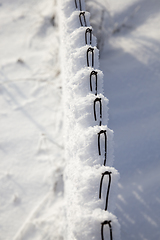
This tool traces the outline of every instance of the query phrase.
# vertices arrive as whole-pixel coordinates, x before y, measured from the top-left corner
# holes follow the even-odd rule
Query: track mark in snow
[[[63,239],[62,235],[63,231],[63,227],[64,211],[63,206],[64,202],[63,199],[63,195],[59,196],[52,193],[48,193],[44,198],[40,204],[34,209],[32,214],[30,216],[26,222],[19,231],[14,238],[14,240],[28,240],[35,239],[42,240],[46,239],[49,240],[54,239],[58,240]]]

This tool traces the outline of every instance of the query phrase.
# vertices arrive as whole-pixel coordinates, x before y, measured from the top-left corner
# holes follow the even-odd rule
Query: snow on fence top
[[[64,131],[65,153],[66,166],[65,171],[65,190],[66,212],[66,224],[65,239],[72,240],[86,240],[90,239],[103,240],[113,239],[120,240],[120,227],[117,218],[113,215],[115,207],[115,197],[119,175],[116,169],[112,168],[113,160],[113,131],[107,127],[108,117],[107,109],[108,100],[103,94],[103,74],[99,69],[99,52],[96,46],[96,39],[92,34],[92,28],[89,21],[90,13],[85,11],[85,2],[82,0],[61,0],[59,3],[61,13],[60,16],[62,41],[61,46],[61,57],[63,84],[64,120]]]

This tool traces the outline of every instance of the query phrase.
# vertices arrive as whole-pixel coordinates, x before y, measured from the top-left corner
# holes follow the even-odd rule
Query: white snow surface
[[[114,149],[115,159],[114,166],[119,170],[121,177],[119,184],[119,188],[117,209],[115,213],[118,218],[121,225],[121,238],[125,240],[134,240],[138,239],[143,240],[153,240],[160,239],[160,207],[160,183],[159,179],[160,163],[160,149],[159,145],[160,133],[160,113],[159,109],[160,103],[160,42],[160,30],[159,26],[160,18],[160,1],[138,0],[134,1],[126,0],[114,1],[109,0],[108,3],[113,22],[113,31],[111,36],[106,42],[105,46],[101,52],[100,67],[103,72],[105,77],[104,86],[105,95],[109,98],[109,125],[114,131],[114,139],[115,145]]]
[[[61,48],[63,88],[64,120],[64,139],[65,157],[66,163],[64,179],[64,187],[66,210],[66,229],[65,238],[69,240],[74,240],[101,239],[101,224],[105,221],[110,221],[113,229],[112,233],[115,240],[120,240],[120,228],[117,219],[113,214],[115,209],[116,195],[119,173],[112,167],[113,161],[113,132],[107,126],[108,121],[107,110],[108,99],[103,94],[103,75],[100,70],[100,83],[99,80],[99,74],[97,74],[97,80],[99,83],[97,89],[97,94],[89,89],[90,81],[90,73],[99,68],[99,52],[95,44],[95,37],[92,46],[82,41],[82,31],[84,40],[87,27],[90,27],[89,18],[90,14],[85,12],[87,26],[81,26],[79,17],[80,11],[75,8],[75,2],[71,0],[69,1],[62,1],[61,28],[62,41]],[[99,193],[101,178],[104,172],[111,172],[111,188],[109,192],[109,201],[107,211],[105,210],[107,186],[109,183],[108,178],[105,177],[101,198],[99,200]],[[101,155],[99,155],[98,142],[98,134],[104,129],[107,133],[107,155],[106,163],[104,162],[105,154],[105,138],[100,139],[101,151]],[[101,99],[102,107],[102,120],[100,117],[100,104],[94,106],[94,102],[97,98]],[[89,67],[87,61],[87,51],[91,46],[95,55],[89,55]],[[109,226],[105,232],[108,239],[110,233]],[[96,120],[94,114],[94,107],[98,116]],[[80,38],[73,38],[76,34],[80,35]],[[69,16],[69,8],[73,10]],[[94,58],[94,64],[91,63]],[[84,8],[84,2],[82,1]]]
[[[61,80],[59,73],[58,55],[59,41],[58,26],[56,16],[56,3],[52,0],[38,1],[32,0],[27,1],[15,0],[1,0],[0,5],[0,110],[0,198],[0,240],[21,239],[60,239],[62,229],[60,222],[62,223],[63,203],[62,199],[63,195],[63,183],[61,175],[63,171],[64,162],[63,159],[62,120],[63,120],[61,106]],[[53,16],[55,16],[54,27],[51,22]]]
[[[63,240],[65,219],[63,191],[64,145],[62,136],[63,112],[59,56],[59,33],[57,3],[53,0],[0,0],[0,104],[1,108],[0,115],[0,227],[0,239],[31,240],[42,240],[46,239]],[[155,240],[160,239],[159,221],[160,211],[160,198],[159,167],[160,150],[159,146],[160,126],[159,95],[160,89],[159,85],[160,75],[160,31],[159,27],[160,17],[160,0],[107,0],[86,0],[86,7],[91,13],[90,23],[97,35],[100,48],[100,68],[104,74],[104,92],[100,91],[109,101],[109,127],[114,130],[114,152],[115,158],[114,165],[121,175],[118,187],[117,203],[115,213],[121,225],[121,239],[128,240]],[[75,87],[74,92],[81,98],[85,96],[90,86],[84,85],[83,78],[87,79],[90,71],[81,69],[71,80]],[[89,214],[88,224],[97,226],[97,219],[103,220],[103,214],[101,210],[92,212],[92,221]],[[76,43],[77,48],[84,46],[84,42],[77,40],[83,36],[81,27],[72,37]],[[101,21],[102,4],[105,11],[104,19],[109,21]],[[80,174],[85,179],[88,169]],[[99,31],[98,25],[103,23],[103,31]],[[84,89],[83,93],[79,91],[78,83]],[[69,8],[67,13],[68,17],[73,9]],[[103,80],[103,75],[101,71],[100,86]],[[107,215],[114,221],[115,217],[111,215]],[[80,231],[83,227],[83,221],[80,226]],[[90,167],[89,175],[93,174]],[[112,192],[113,199],[116,192]],[[104,118],[107,122],[108,115]]]

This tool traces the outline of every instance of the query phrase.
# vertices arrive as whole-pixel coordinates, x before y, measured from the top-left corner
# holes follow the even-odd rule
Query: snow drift
[[[67,225],[65,235],[66,239],[71,240],[75,239],[80,240],[95,239],[100,240],[112,238],[116,240],[120,239],[120,229],[118,221],[114,215],[115,203],[115,196],[117,189],[117,184],[119,177],[119,173],[112,167],[113,161],[113,131],[107,127],[108,121],[108,116],[107,109],[108,100],[103,94],[103,74],[99,69],[99,52],[96,46],[96,39],[93,35],[89,20],[91,14],[85,11],[85,5],[84,1],[63,0],[60,2],[61,14],[61,28],[62,40],[61,45],[63,89],[64,119],[64,131],[65,153],[66,164],[65,173],[65,180],[66,222]]]

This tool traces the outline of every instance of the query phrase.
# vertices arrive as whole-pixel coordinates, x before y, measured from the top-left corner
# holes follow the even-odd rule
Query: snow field
[[[160,150],[159,146],[160,126],[160,113],[159,109],[160,101],[159,95],[160,91],[160,68],[157,68],[157,64],[160,65],[160,31],[158,23],[160,20],[160,0],[151,1],[147,0],[120,0],[122,1],[109,0],[110,8],[114,23],[113,33],[106,45],[101,56],[100,65],[107,79],[104,83],[104,91],[110,102],[109,122],[115,133],[114,138],[115,145],[114,152],[116,160],[114,165],[121,172],[121,178],[119,184],[119,190],[117,203],[117,207],[115,212],[121,225],[121,238],[127,240],[151,240],[155,240],[160,239],[160,204],[160,183],[159,179],[160,163]]]
[[[64,227],[68,223],[64,213],[63,184],[63,169],[65,162],[63,150],[63,119],[66,127],[72,131],[72,126],[76,137],[70,144],[77,143],[79,134],[84,145],[88,143],[83,137],[84,132],[88,134],[88,127],[73,121],[70,128],[66,125],[66,121],[71,116],[70,99],[80,101],[89,94],[95,94],[95,87],[96,77],[92,76],[93,89],[91,93],[89,78],[93,68],[86,66],[72,76],[67,73],[68,79],[65,85],[66,89],[62,89],[60,69],[58,58],[61,36],[58,23],[62,18],[57,19],[59,12],[56,8],[60,0],[1,0],[0,5],[0,50],[1,54],[0,65],[0,124],[1,128],[0,151],[0,239],[5,240],[60,240],[65,239]],[[114,151],[115,159],[114,166],[121,172],[121,178],[118,184],[117,205],[114,213],[118,218],[121,225],[121,238],[127,240],[155,240],[160,239],[160,199],[159,195],[160,183],[159,179],[160,157],[159,139],[160,133],[160,113],[159,109],[160,75],[160,31],[159,27],[160,17],[160,0],[155,0],[86,0],[86,9],[90,14],[90,28],[97,39],[98,49],[100,46],[100,68],[104,74],[104,93],[102,88],[103,74],[97,69],[93,69],[98,72],[97,94],[103,93],[109,100],[109,127],[114,130]],[[106,219],[114,221],[111,214],[99,209],[82,215],[89,207],[90,203],[97,203],[90,199],[85,201],[85,207],[82,212],[82,200],[71,206],[69,211],[75,210],[81,204],[80,212],[73,212],[82,216],[73,220],[83,225],[82,219],[88,219],[87,227],[95,228],[94,235],[100,237],[102,224],[99,224]],[[66,36],[67,52],[84,47],[86,43],[84,34],[88,27],[79,27]],[[68,99],[65,103],[68,116],[64,118],[61,98],[62,90],[67,93]],[[91,182],[96,184],[95,197],[99,196],[99,189],[102,176],[101,171],[98,181],[91,178]],[[109,176],[105,175],[103,180],[102,191],[106,198]],[[108,212],[113,205],[111,200],[113,189],[116,194],[116,184],[110,188],[108,207]],[[75,10],[74,0],[72,3],[68,0],[68,19]],[[77,158],[73,168],[86,173],[88,165],[83,163],[83,169],[79,167]],[[84,226],[77,228],[69,223],[74,238],[73,229],[84,236]],[[104,225],[104,239],[110,239],[109,225]],[[115,221],[112,227],[114,239],[118,233]],[[80,175],[87,182],[86,191],[93,187],[82,174]],[[100,160],[95,171],[103,164],[103,158],[98,154]],[[95,133],[95,153],[97,154],[97,133]],[[96,45],[92,34],[92,48]],[[97,115],[99,118],[99,103],[97,102]],[[76,133],[73,122],[77,125],[78,135]],[[102,144],[102,157],[104,157],[103,141]],[[66,62],[65,71],[69,71]],[[103,117],[102,126],[106,125]],[[104,141],[104,134],[100,140]],[[88,45],[90,40],[88,32]],[[93,105],[88,111],[93,110]],[[64,53],[60,54],[63,59]],[[108,144],[111,144],[109,137]],[[79,8],[79,0],[77,2]]]
[[[0,62],[0,131],[1,135],[0,140],[0,240],[27,240],[62,239],[63,219],[63,183],[62,178],[64,162],[63,157],[62,126],[61,79],[59,72],[58,50],[59,48],[56,4],[54,0],[30,0],[26,1],[22,0],[2,0],[0,4],[0,53],[1,55]]]
[[[61,58],[63,85],[64,124],[64,131],[65,153],[66,164],[64,180],[65,184],[66,220],[66,227],[65,238],[69,240],[106,239],[120,239],[120,227],[117,218],[113,215],[115,207],[115,197],[117,189],[119,174],[112,166],[114,158],[113,153],[113,131],[107,127],[108,121],[108,99],[103,96],[103,74],[99,69],[99,52],[96,46],[96,39],[92,34],[92,28],[89,21],[90,16],[89,12],[85,12],[85,1],[75,1],[71,0],[65,1],[61,0],[60,4],[61,12],[61,20],[60,18],[62,39],[61,48]],[[84,12],[77,10],[82,9]]]

